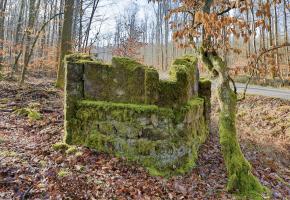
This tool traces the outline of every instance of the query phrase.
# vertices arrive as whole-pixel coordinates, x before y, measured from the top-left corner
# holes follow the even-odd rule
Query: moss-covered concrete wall
[[[132,60],[124,58],[113,58],[112,65],[107,65],[102,63],[94,62],[84,62],[84,96],[86,99],[99,100],[112,101],[116,102],[137,103],[145,103],[145,67],[138,63]]]
[[[174,62],[170,74],[171,80],[159,80],[158,72],[154,69],[143,65],[127,58],[113,58],[111,66],[91,59],[85,55],[77,54],[66,57],[65,113],[65,141],[70,144],[84,145],[102,152],[112,153],[117,156],[123,156],[132,161],[139,163],[148,169],[151,174],[155,175],[168,176],[185,173],[195,166],[199,146],[205,141],[209,131],[208,127],[210,106],[210,82],[206,82],[206,87],[203,81],[199,83],[196,74],[196,60],[192,57],[180,58]]]
[[[197,84],[199,82],[192,75],[196,68],[196,61],[194,58],[186,57],[189,61],[181,59],[175,61],[172,68],[171,75],[171,79],[166,81],[159,80],[158,72],[153,68],[148,67],[128,58],[114,57],[112,60],[112,65],[108,65],[103,63],[84,59],[84,60],[75,61],[81,63],[84,71],[83,81],[84,79],[84,98],[86,99],[130,103],[154,104],[165,107],[175,107],[188,101],[192,97],[197,95],[197,91],[193,90],[192,86]]]

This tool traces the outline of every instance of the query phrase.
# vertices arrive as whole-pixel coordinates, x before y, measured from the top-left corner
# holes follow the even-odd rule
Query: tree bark
[[[286,9],[287,5],[286,0],[283,0],[283,5],[284,3],[283,8],[284,14],[283,18],[284,16],[284,34],[285,32],[284,38],[284,42],[287,43],[288,43],[288,31],[287,16]],[[287,64],[286,74],[286,78],[288,79],[290,74],[290,64],[289,49],[287,46],[285,49],[286,62]]]
[[[11,75],[12,77],[14,72],[18,71],[18,64],[17,64],[20,57],[22,53],[23,49],[23,42],[24,40],[22,39],[20,44],[20,39],[22,34],[21,33],[21,29],[23,21],[23,16],[25,5],[25,0],[21,0],[21,4],[18,18],[16,30],[15,37],[15,46],[16,46],[20,45],[20,49],[18,52],[16,49],[17,55],[15,57],[14,66],[13,64]],[[24,37],[23,35],[22,37]]]
[[[61,88],[65,87],[64,86],[64,64],[63,62],[65,55],[72,53],[72,29],[73,23],[74,5],[74,1],[70,0],[65,0],[64,22],[63,24],[61,41],[60,54],[59,62],[58,67],[58,72],[57,76],[56,87]]]
[[[274,34],[275,40],[275,46],[278,46],[278,21],[277,10],[277,6],[275,3],[274,8],[274,23],[275,27],[274,31],[275,30]],[[277,51],[275,53],[275,67],[277,67],[278,75],[283,82],[283,79],[280,67],[279,58],[279,51],[277,48]]]
[[[86,49],[88,46],[89,37],[91,29],[92,22],[97,8],[100,0],[94,0],[91,14],[89,20],[88,26],[86,31],[85,34],[85,35],[83,50],[84,48],[86,53],[87,51],[87,49]]]
[[[79,17],[79,23],[78,38],[78,51],[81,52],[82,50],[82,39],[83,41],[82,37],[83,39],[82,33],[83,35],[83,13],[84,15],[83,10],[83,0],[80,0],[79,9],[78,7]]]
[[[57,38],[56,45],[57,43],[56,60],[56,64],[57,62],[56,68],[58,68],[58,64],[60,55],[60,40],[62,33],[62,25],[63,27],[62,21],[63,17],[61,16],[59,16],[58,21],[58,29]],[[60,12],[64,12],[64,8],[63,1],[65,0],[60,0],[59,5],[59,10]]]
[[[165,56],[164,61],[165,59],[164,66],[164,70],[167,70],[169,66],[168,65],[168,56],[169,58],[168,51],[169,35],[169,19],[165,19],[165,31],[164,29],[165,33]],[[168,14],[169,9],[170,5],[170,1],[164,1],[164,16],[165,18]]]
[[[26,72],[29,61],[30,45],[31,42],[34,25],[35,19],[35,4],[36,0],[30,0],[29,7],[29,16],[27,29],[26,34],[25,55],[24,53],[24,65],[23,65],[20,79],[19,83],[20,87],[24,82]]]
[[[230,86],[230,78],[228,72],[229,70],[226,64],[218,55],[202,51],[201,49],[201,59],[208,69],[216,75],[218,79],[218,85],[217,89],[219,105],[220,109],[219,118],[219,131],[220,141],[222,152],[227,170],[228,178],[227,190],[231,192],[235,192],[242,196],[245,196],[251,199],[262,199],[261,195],[267,191],[260,183],[256,177],[251,173],[251,166],[244,156],[241,150],[237,137],[236,122],[237,100],[237,96]]]
[[[1,0],[0,5],[0,73],[3,67],[4,57],[4,43],[5,39],[4,36],[5,38],[4,31],[5,15],[5,14],[7,2],[7,0]]]
[[[267,190],[262,186],[258,180],[251,172],[251,166],[244,156],[241,150],[237,137],[236,122],[237,100],[237,96],[235,92],[231,89],[230,84],[231,79],[228,73],[229,69],[224,61],[216,53],[212,54],[201,49],[201,60],[212,74],[218,78],[217,94],[220,109],[219,118],[219,131],[220,141],[222,152],[227,170],[228,177],[227,190],[231,192],[235,192],[243,196],[246,196],[252,198],[262,199],[261,195]],[[204,10],[208,13],[210,9],[209,6],[212,1],[208,0],[206,6]],[[203,44],[207,46],[209,45],[209,39],[203,37]],[[248,12],[247,14],[247,20],[248,18]]]

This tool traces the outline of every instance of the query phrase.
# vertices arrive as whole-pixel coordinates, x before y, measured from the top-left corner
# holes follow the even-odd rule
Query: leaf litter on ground
[[[123,158],[118,158],[82,147],[67,147],[64,151],[54,149],[53,145],[62,141],[63,131],[63,106],[62,102],[63,96],[62,91],[55,89],[53,80],[34,79],[23,88],[18,88],[16,83],[3,81],[0,82],[0,142],[0,199],[122,199],[234,199],[234,197],[226,191],[226,172],[220,149],[217,127],[218,116],[217,101],[213,98],[211,133],[205,144],[201,147],[196,167],[190,172],[183,176],[178,176],[168,179],[150,176],[143,168],[135,164],[129,163]],[[248,96],[246,100],[239,103],[239,108],[237,124],[239,137],[243,151],[253,166],[253,171],[263,184],[273,191],[273,199],[289,199],[290,195],[289,184],[290,180],[289,133],[290,102],[271,98],[255,96]],[[40,119],[31,121],[27,117],[19,115],[13,111],[27,107],[32,103],[37,104],[41,115]],[[66,153],[68,148],[72,149]]]

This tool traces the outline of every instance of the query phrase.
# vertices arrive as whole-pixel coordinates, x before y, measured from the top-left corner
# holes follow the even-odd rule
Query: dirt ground
[[[63,151],[56,151],[51,147],[55,143],[61,141],[63,133],[63,119],[62,92],[54,88],[53,80],[34,79],[29,80],[25,87],[20,89],[15,82],[0,81],[0,199],[113,199],[229,199],[235,198],[226,191],[226,173],[218,142],[217,123],[217,101],[213,98],[211,134],[208,140],[201,148],[196,168],[186,175],[172,178],[168,180],[158,177],[151,177],[143,168],[133,164],[129,164],[123,160],[82,147],[78,147],[76,153],[68,154]],[[254,96],[248,96],[245,101],[239,103],[238,122],[238,131],[243,151],[253,167],[253,171],[263,184],[272,190],[274,199],[290,199],[290,101]],[[40,111],[41,115],[39,120],[33,120],[27,116],[20,113],[19,109],[29,107]]]

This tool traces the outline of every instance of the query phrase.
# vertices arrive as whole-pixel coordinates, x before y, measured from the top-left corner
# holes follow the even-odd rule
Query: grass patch
[[[13,151],[6,150],[4,151],[0,151],[0,156],[3,157],[16,157],[19,155],[17,153]]]
[[[61,168],[63,169],[60,169],[57,175],[59,176],[57,177],[65,177],[70,175],[72,173],[68,170],[70,169],[65,168]]]

